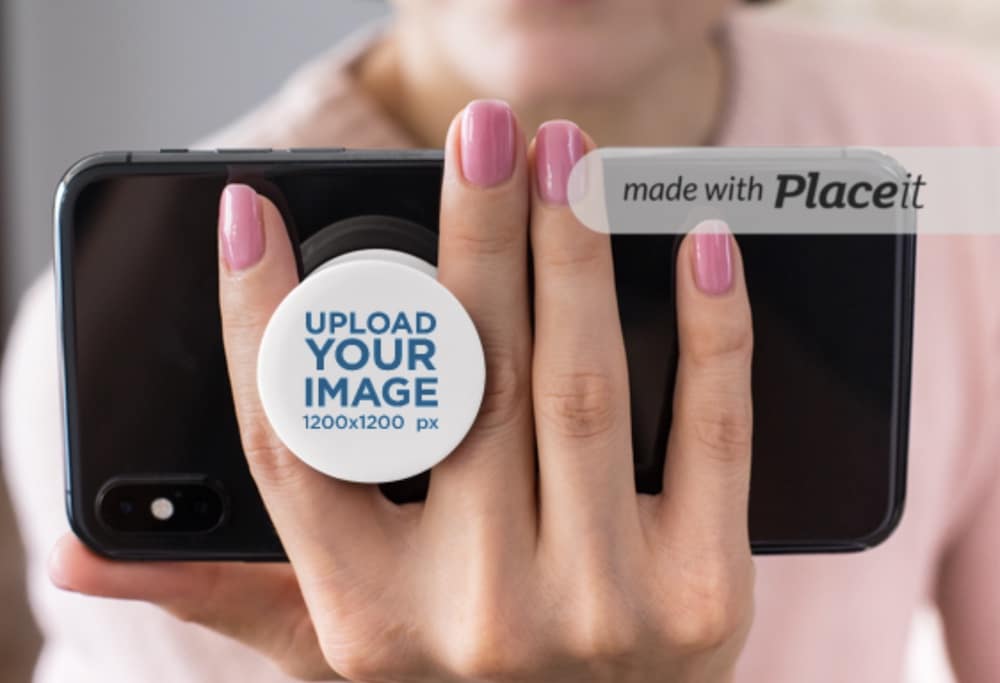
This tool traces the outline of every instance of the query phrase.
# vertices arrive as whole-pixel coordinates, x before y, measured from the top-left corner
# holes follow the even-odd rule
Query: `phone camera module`
[[[141,533],[207,533],[221,525],[226,517],[227,501],[221,486],[203,479],[186,480],[169,479],[161,480],[132,480],[116,479],[107,483],[97,498],[97,514],[103,524],[114,532]]]

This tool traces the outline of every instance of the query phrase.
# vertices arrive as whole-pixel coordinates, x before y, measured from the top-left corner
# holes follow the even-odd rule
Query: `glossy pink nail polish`
[[[693,253],[695,282],[699,290],[708,295],[720,295],[729,291],[732,286],[733,278],[732,239],[727,225],[720,221],[706,221],[696,227],[693,236],[694,244]]]
[[[566,205],[570,195],[568,185],[572,168],[585,154],[585,145],[583,136],[579,128],[571,121],[551,121],[542,125],[537,132],[535,152],[536,156],[536,175],[539,194],[544,201],[554,204]]]
[[[500,184],[510,178],[513,170],[515,151],[515,126],[513,113],[505,102],[497,100],[478,100],[470,103],[464,110],[461,127],[461,155],[463,176],[470,182],[481,187],[488,187]]]
[[[264,254],[264,233],[260,215],[259,198],[255,190],[246,185],[230,184],[224,189],[221,200],[219,225],[221,249],[224,260],[232,271],[242,271],[255,265]]]

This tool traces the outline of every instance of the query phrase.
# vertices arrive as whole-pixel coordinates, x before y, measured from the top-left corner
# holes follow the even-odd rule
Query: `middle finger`
[[[501,101],[478,101],[470,103],[452,124],[448,134],[441,210],[438,279],[461,301],[475,323],[484,348],[487,374],[483,405],[469,434],[455,452],[433,470],[424,515],[454,528],[454,519],[464,519],[464,529],[495,549],[509,544],[509,538],[499,543],[499,534],[517,533],[526,540],[534,528],[534,457],[529,390],[531,336],[529,318],[527,249],[528,183],[524,137],[510,108]]]

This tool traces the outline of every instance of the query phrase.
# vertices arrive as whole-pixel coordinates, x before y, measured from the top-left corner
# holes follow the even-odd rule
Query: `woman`
[[[728,240],[686,241],[678,283],[691,381],[679,390],[678,405],[700,406],[712,389],[693,368],[715,368],[734,390],[722,413],[682,420],[670,443],[691,476],[672,498],[688,514],[638,509],[619,486],[598,505],[575,505],[590,485],[567,454],[608,467],[598,471],[614,483],[621,419],[610,407],[622,390],[620,348],[609,290],[606,244],[569,230],[557,184],[548,184],[592,140],[601,145],[988,145],[1000,142],[1000,104],[968,64],[923,47],[809,31],[735,8],[724,0],[649,0],[562,2],[399,0],[391,26],[314,63],[264,106],[210,143],[219,146],[446,146],[448,163],[442,219],[442,277],[470,309],[489,347],[497,321],[513,321],[515,333],[494,356],[491,402],[496,404],[435,481],[474,481],[475,500],[445,495],[425,510],[424,540],[477,550],[445,560],[440,574],[408,566],[399,578],[350,583],[334,539],[303,532],[308,516],[286,492],[291,483],[356,521],[370,501],[292,468],[257,420],[247,366],[257,332],[227,327],[227,349],[248,451],[299,578],[284,567],[129,565],[99,561],[70,536],[59,541],[49,567],[55,584],[72,591],[141,601],[124,604],[59,593],[44,582],[44,558],[65,527],[59,486],[58,399],[50,277],[29,293],[10,347],[5,382],[6,462],[32,557],[33,600],[48,641],[36,680],[281,681],[289,674],[323,678],[339,673],[370,680],[478,678],[786,682],[899,681],[910,616],[922,599],[934,599],[942,609],[956,672],[963,683],[1000,679],[1000,650],[994,647],[1000,600],[993,569],[1000,558],[1000,422],[988,416],[1000,397],[1000,377],[991,353],[1000,337],[996,239],[920,239],[910,477],[907,513],[893,538],[862,556],[757,558],[751,628],[751,570],[745,548],[746,438],[748,326],[737,253]],[[253,310],[263,315],[292,281],[274,210],[240,187],[231,187],[221,204],[222,288],[225,311]],[[553,561],[531,565],[523,551],[531,530],[584,530],[591,538],[580,575]],[[489,512],[491,481],[510,476],[524,492],[530,484],[525,457],[489,457],[499,451],[524,455],[534,438],[539,444],[539,497],[552,505],[504,507],[511,523],[498,526]],[[530,241],[543,290],[575,303],[563,321],[536,310],[534,349],[527,338],[523,275]],[[522,399],[540,386],[551,410],[531,432]],[[721,458],[708,454],[693,425],[721,422],[730,429],[707,431],[709,444],[727,447]],[[384,572],[394,564],[373,541],[361,566]],[[572,332],[582,316],[607,322],[597,340]],[[687,542],[698,523],[711,531],[709,543]],[[451,524],[447,509],[483,523]],[[480,98],[503,98],[513,111],[497,103],[465,104]],[[650,546],[672,549],[653,562]],[[499,234],[473,230],[499,221]]]

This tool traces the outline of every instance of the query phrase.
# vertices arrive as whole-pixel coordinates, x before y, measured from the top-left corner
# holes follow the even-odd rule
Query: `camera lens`
[[[209,510],[209,503],[203,500],[199,500],[194,503],[194,509],[195,513],[201,516],[208,514]]]
[[[123,499],[119,501],[118,506],[119,512],[123,515],[129,515],[133,513],[135,506],[133,502],[129,499]]]
[[[150,507],[150,512],[154,518],[160,521],[168,521],[174,516],[175,510],[174,504],[167,497],[158,497],[151,502]]]

